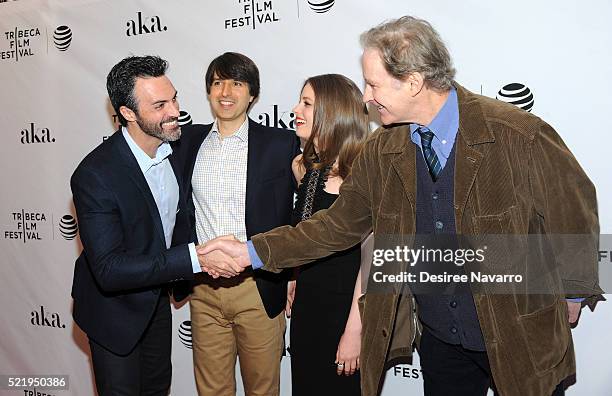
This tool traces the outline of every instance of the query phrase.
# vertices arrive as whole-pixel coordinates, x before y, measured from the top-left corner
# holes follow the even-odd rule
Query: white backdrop
[[[128,54],[158,54],[170,62],[169,76],[178,90],[184,120],[191,118],[196,124],[212,121],[205,94],[203,76],[209,61],[228,50],[245,53],[257,63],[261,72],[261,97],[250,112],[252,119],[271,125],[293,127],[291,111],[302,83],[307,76],[333,72],[345,74],[362,86],[358,34],[386,19],[408,14],[428,19],[446,40],[458,71],[457,80],[471,90],[495,97],[506,84],[517,83],[507,89],[529,89],[535,98],[531,112],[545,119],[556,128],[597,186],[602,232],[610,233],[612,226],[612,185],[609,181],[609,112],[612,105],[611,3],[605,0],[579,1],[530,1],[494,2],[483,0],[378,1],[366,0],[336,0],[323,7],[321,0],[231,0],[185,0],[167,1],[79,0],[47,1],[22,0],[0,4],[0,123],[3,132],[0,156],[0,227],[2,326],[0,374],[70,374],[70,391],[50,391],[54,395],[94,395],[86,338],[71,320],[71,287],[73,263],[80,250],[78,237],[74,238],[74,213],[69,186],[69,177],[81,158],[117,128],[105,89],[105,78],[112,65]],[[604,360],[612,353],[610,303],[602,303],[596,313],[584,312],[579,327],[574,330],[578,367],[577,383],[569,388],[568,395],[612,395],[612,369]],[[189,308],[176,306],[174,312],[173,395],[195,395],[189,344]],[[422,395],[418,356],[412,364],[393,367],[388,371],[382,395]],[[290,395],[289,358],[283,358],[282,395]],[[2,396],[25,393],[0,389]]]

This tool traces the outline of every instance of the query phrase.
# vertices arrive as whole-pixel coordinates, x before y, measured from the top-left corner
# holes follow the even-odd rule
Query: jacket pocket
[[[498,214],[474,216],[474,223],[476,227],[476,233],[479,235],[485,235],[506,234],[510,233],[514,230],[513,221],[513,213],[517,206],[512,206]]]
[[[566,354],[568,348],[571,335],[567,318],[567,312],[564,307],[565,302],[557,301],[552,305],[529,314],[519,316],[519,322],[523,330],[522,334],[531,360],[538,375],[542,376],[549,370],[555,367],[562,361]]]

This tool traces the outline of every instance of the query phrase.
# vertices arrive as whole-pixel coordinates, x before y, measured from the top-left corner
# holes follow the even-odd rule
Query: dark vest
[[[467,349],[478,351],[486,351],[472,295],[468,285],[445,284],[447,285],[435,285],[439,290],[427,289],[426,293],[421,294],[417,291],[415,296],[418,306],[419,317],[421,321],[435,337],[445,342],[456,345],[461,345]],[[416,229],[418,247],[422,246],[421,242],[431,247],[455,248],[456,227],[454,213],[455,145],[446,163],[436,182],[432,180],[421,149],[417,147],[418,152],[416,164],[417,176]],[[463,269],[446,263],[445,266],[429,267],[436,268],[438,273],[442,270],[456,271],[454,273],[463,273]]]

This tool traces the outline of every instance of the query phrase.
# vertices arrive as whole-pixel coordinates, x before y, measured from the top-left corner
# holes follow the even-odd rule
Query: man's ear
[[[415,96],[420,93],[424,86],[424,79],[423,75],[419,72],[412,72],[407,76],[406,80],[405,80],[408,86],[411,96]]]
[[[121,114],[128,122],[132,122],[136,121],[137,117],[135,112],[129,108],[125,106],[120,106],[119,110]]]

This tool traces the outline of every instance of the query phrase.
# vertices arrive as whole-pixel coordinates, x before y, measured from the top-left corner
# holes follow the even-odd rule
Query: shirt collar
[[[246,142],[248,141],[248,133],[249,119],[247,116],[241,126],[231,135],[227,137],[234,137],[234,136],[241,140],[241,141]],[[218,119],[215,119],[215,120],[211,129],[211,132],[217,135],[217,136],[221,136],[220,135],[218,128]]]
[[[133,140],[126,127],[122,127],[122,133],[130,149],[135,157],[142,172],[145,173],[152,167],[159,164],[168,157],[172,153],[172,149],[168,142],[164,142],[157,148],[156,156],[152,158],[138,146],[136,142]]]
[[[453,144],[455,140],[459,126],[459,114],[457,94],[456,89],[452,87],[444,104],[429,125],[425,125],[430,131],[434,133],[434,138],[449,143],[443,145],[444,154],[448,155],[452,149]],[[412,140],[415,141],[414,135],[417,134],[417,129],[423,125],[416,124],[410,124],[410,130],[413,137]]]

